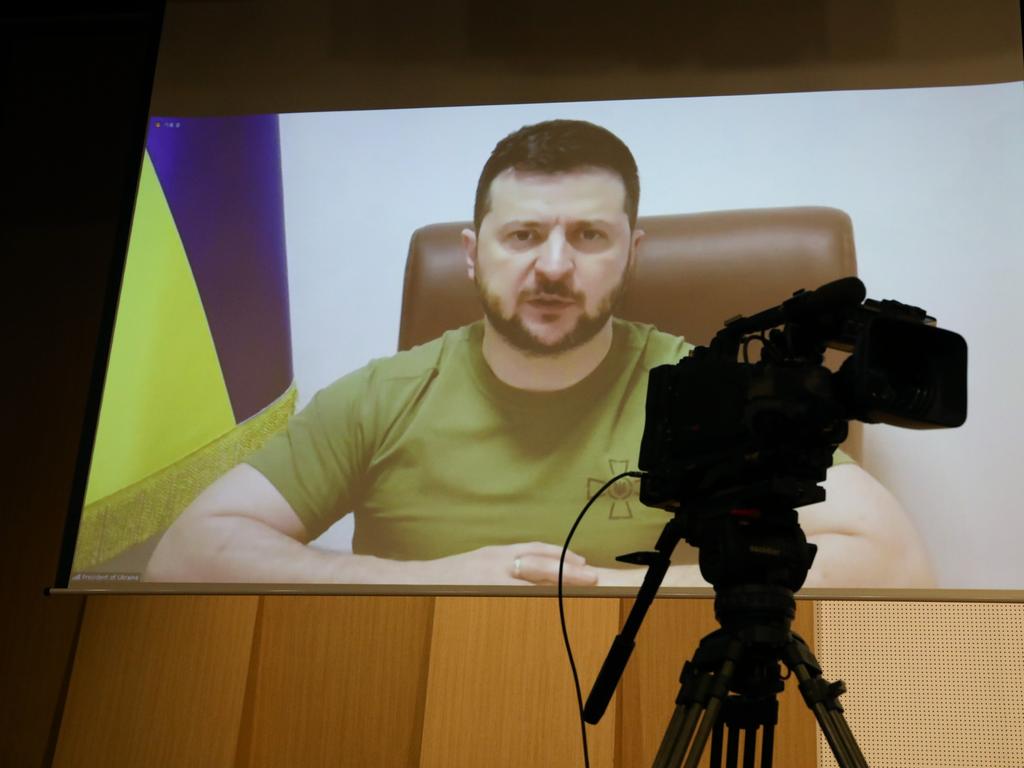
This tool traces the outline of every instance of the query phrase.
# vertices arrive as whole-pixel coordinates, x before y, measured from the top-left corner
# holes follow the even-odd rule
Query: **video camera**
[[[924,310],[894,301],[865,300],[865,288],[859,279],[849,276],[812,291],[799,291],[780,305],[750,316],[730,319],[707,347],[700,347],[674,365],[661,365],[650,372],[645,424],[638,465],[644,471],[639,498],[644,504],[673,511],[695,502],[736,502],[748,505],[777,502],[796,508],[825,498],[819,486],[838,446],[846,437],[849,419],[919,429],[960,426],[966,419],[966,341],[956,333],[938,328]],[[836,373],[824,367],[824,352],[830,347],[851,353]],[[749,362],[752,344],[761,344],[759,362]]]

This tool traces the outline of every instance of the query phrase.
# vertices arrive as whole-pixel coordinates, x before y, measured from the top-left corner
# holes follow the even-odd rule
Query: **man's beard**
[[[572,328],[554,342],[546,342],[539,338],[525,326],[517,312],[510,317],[503,315],[498,298],[488,291],[478,267],[475,279],[484,313],[491,325],[510,345],[531,356],[556,356],[582,345],[591,340],[603,329],[619,303],[625,291],[627,282],[625,272],[621,280],[602,300],[594,314],[582,313]],[[539,282],[536,288],[517,297],[517,306],[540,296],[565,298],[585,307],[585,295],[573,292],[567,284],[560,282]]]

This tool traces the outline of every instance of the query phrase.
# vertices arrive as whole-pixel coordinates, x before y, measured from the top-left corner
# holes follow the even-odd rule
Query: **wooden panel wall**
[[[237,768],[290,765],[375,766],[558,766],[583,765],[575,698],[561,640],[554,598],[304,597],[89,597],[56,753],[54,766],[203,766]],[[709,600],[658,601],[649,615],[618,696],[598,726],[588,728],[591,766],[628,768],[650,765],[675,702],[679,669],[701,635],[715,627]],[[569,629],[585,696],[630,602],[612,598],[577,599],[566,604]],[[815,765],[814,719],[787,700],[777,738],[777,764],[802,767]],[[798,632],[811,635],[811,604],[804,604]]]
[[[264,604],[251,666],[248,702],[251,712],[240,732],[238,761],[225,764],[253,768],[288,765],[330,765],[334,766],[417,765],[427,680],[434,601],[428,598],[401,597],[387,598],[276,597],[262,599]]]
[[[454,765],[518,766],[583,764],[575,694],[563,647],[556,602],[548,599],[513,598],[493,600],[457,598],[439,600],[436,609],[420,768],[443,768]],[[602,660],[603,646],[618,628],[618,600],[570,600],[566,607],[567,624],[585,696]],[[614,755],[615,715],[610,712],[597,728],[590,729],[591,766],[612,768]]]
[[[194,597],[173,596],[138,599],[118,597],[88,599],[53,765],[66,767],[115,766],[188,766],[202,768],[232,765],[235,754],[244,702],[259,598]]]

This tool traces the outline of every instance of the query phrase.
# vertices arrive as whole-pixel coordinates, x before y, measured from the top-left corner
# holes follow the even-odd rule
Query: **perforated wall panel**
[[[816,654],[828,680],[844,679],[849,690],[841,699],[854,734],[871,768],[1024,768],[1024,604],[868,602],[816,602]],[[819,766],[831,768],[837,765],[823,736],[818,737]]]

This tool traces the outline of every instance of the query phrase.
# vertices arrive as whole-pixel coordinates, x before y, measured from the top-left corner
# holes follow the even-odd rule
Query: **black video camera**
[[[800,506],[824,499],[820,486],[836,448],[846,437],[849,419],[918,429],[960,426],[966,419],[966,341],[956,333],[938,328],[924,310],[897,302],[866,300],[862,281],[852,277],[832,282],[814,291],[799,291],[778,307],[728,321],[707,347],[700,347],[674,365],[661,365],[650,372],[644,431],[638,465],[643,471],[640,498],[644,504],[673,511],[689,506]],[[822,365],[828,346],[851,353],[836,373]],[[749,362],[753,344],[761,345],[759,361]]]

